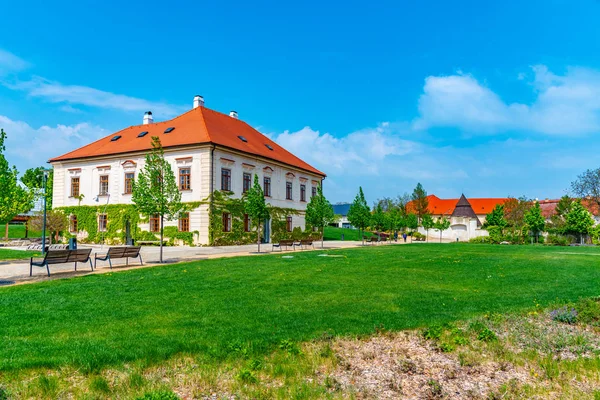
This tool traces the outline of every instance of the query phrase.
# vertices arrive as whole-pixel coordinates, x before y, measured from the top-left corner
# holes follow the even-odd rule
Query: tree
[[[428,213],[428,202],[427,193],[424,189],[420,182],[419,182],[413,191],[412,196],[412,205],[417,216],[420,222],[424,215]]]
[[[442,235],[443,231],[449,228],[451,224],[451,223],[448,219],[443,216],[440,218],[438,218],[434,224],[434,229],[439,230],[440,234],[440,244],[442,241]]]
[[[407,193],[402,194],[404,195],[398,195],[397,198],[396,203],[396,207],[399,211],[402,216],[406,216],[408,213],[407,209],[407,205],[411,200],[411,196]]]
[[[28,168],[21,178],[21,182],[34,194],[36,200],[43,197],[43,185],[44,167]],[[51,169],[48,174],[46,185],[46,203],[48,208],[52,209],[53,187],[53,169]]]
[[[536,244],[538,241],[538,237],[539,233],[544,231],[546,223],[541,210],[539,202],[536,201],[533,207],[530,208],[525,214],[524,218],[526,223],[530,230],[535,236]]]
[[[413,213],[409,213],[405,218],[406,227],[412,231],[414,232],[418,227],[418,219],[417,215]]]
[[[525,226],[525,219],[524,219],[526,212],[530,209],[532,205],[530,201],[526,197],[515,198],[509,197],[503,205],[504,209],[504,216],[509,226],[513,228],[513,231],[520,230]]]
[[[165,160],[162,146],[158,137],[152,137],[152,150],[146,154],[144,168],[138,175],[137,179],[133,182],[132,193],[132,201],[136,205],[139,212],[148,217],[155,215],[160,216],[160,263],[163,262],[164,219],[171,220],[177,218],[182,212],[187,211],[185,205],[181,203],[181,194],[177,185],[175,176],[168,161]]]
[[[253,185],[246,193],[246,201],[244,205],[244,208],[250,219],[252,224],[256,227],[258,252],[260,253],[261,231],[261,225],[269,216],[269,211],[266,204],[264,194],[257,175],[255,173]]]
[[[484,228],[493,227],[498,227],[502,230],[507,226],[507,222],[504,216],[504,205],[499,204],[494,207],[491,213],[487,214],[485,221],[482,227]]]
[[[306,221],[313,226],[321,229],[321,243],[323,249],[324,231],[324,227],[334,221],[335,217],[332,206],[323,194],[321,185],[318,185],[317,190],[317,194],[311,198],[306,209]]]
[[[18,173],[16,167],[10,167],[4,155],[5,147],[4,143],[7,136],[3,129],[0,129],[0,224],[8,224],[16,215],[29,211],[33,206],[33,196],[31,192],[25,189],[19,184],[17,179]],[[8,240],[8,229],[6,229],[6,240]]]
[[[51,245],[53,236],[56,243],[58,241],[58,237],[61,232],[66,230],[68,226],[68,221],[66,215],[62,212],[53,210],[49,210],[46,214],[46,228],[49,233],[50,231],[50,243]],[[43,231],[43,212],[38,212],[29,222],[32,229],[39,231]]]
[[[566,216],[567,230],[571,232],[576,233],[580,235],[580,241],[583,245],[583,235],[588,233],[594,224],[594,220],[590,212],[581,204],[581,200],[578,200],[574,202],[573,201],[571,209]]]
[[[380,232],[381,231],[385,228],[386,222],[386,216],[383,209],[382,205],[379,202],[374,208],[371,218],[371,224],[370,222],[371,227],[375,229],[378,233],[378,237]]]
[[[552,227],[558,231],[563,233],[566,228],[566,216],[571,209],[573,201],[569,195],[564,195],[559,200],[555,209],[555,213],[550,217]]]
[[[600,207],[600,168],[591,170],[589,169],[582,174],[578,176],[576,180],[571,183],[571,189],[578,197],[583,198],[588,198]]]
[[[359,187],[359,192],[356,196],[353,202],[350,206],[347,217],[349,222],[355,227],[359,228],[361,235],[362,240],[364,245],[364,239],[363,232],[365,228],[370,224],[371,216],[370,209],[365,199],[362,187]]]
[[[428,230],[433,228],[434,226],[434,221],[430,214],[424,214],[422,217],[421,221],[421,225],[422,225],[426,232],[426,239],[428,242]]]

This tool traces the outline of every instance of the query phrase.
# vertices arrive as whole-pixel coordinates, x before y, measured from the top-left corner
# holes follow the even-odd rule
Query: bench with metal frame
[[[300,240],[299,244],[303,250],[305,247],[312,246],[313,250],[314,248],[314,241],[311,239],[304,239]]]
[[[33,256],[30,260],[30,276],[32,276],[32,272],[33,266],[46,267],[48,276],[50,276],[49,266],[50,264],[75,263],[75,271],[77,271],[77,262],[89,262],[92,272],[94,269],[90,255],[92,249],[76,249],[74,250],[48,250],[45,254],[43,259],[34,260]]]
[[[128,266],[128,262],[129,258],[139,258],[140,265],[143,265],[141,254],[140,255],[141,246],[120,246],[118,247],[113,247],[109,248],[107,253],[104,255],[95,254],[94,261],[94,266],[98,265],[97,264],[97,260],[108,261],[111,269],[112,269],[112,259],[126,258],[126,266]]]
[[[272,250],[273,252],[276,247],[280,249],[280,251],[283,251],[283,247],[287,247],[286,248],[287,251],[287,248],[292,247],[293,250],[295,250],[295,245],[294,240],[293,240],[283,239],[285,240],[281,240],[277,243],[272,243]]]

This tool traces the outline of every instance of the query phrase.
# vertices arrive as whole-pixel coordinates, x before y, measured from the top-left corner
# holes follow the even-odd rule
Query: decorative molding
[[[246,163],[242,163],[242,166],[244,169],[251,170],[255,168],[255,165],[250,164]]]
[[[73,169],[68,169],[69,172],[81,172],[81,168],[71,168]]]
[[[235,160],[232,160],[227,158],[221,157],[220,159],[221,163],[228,165],[231,165],[235,164]]]
[[[267,166],[263,168],[263,173],[268,174],[269,174],[269,175],[273,173],[274,169],[269,166]]]
[[[96,168],[100,170],[101,169],[105,170],[107,169],[111,169],[111,166],[110,165],[107,165],[103,166],[97,166]]]
[[[299,177],[299,181],[302,183],[306,183],[308,180],[308,178],[304,177]]]
[[[320,184],[320,182],[315,180],[310,181],[312,182],[312,184],[316,186]]]
[[[286,178],[291,179],[295,178],[295,175],[293,173],[289,172],[287,173],[286,174]]]
[[[129,164],[135,166],[138,164],[132,160],[127,160],[125,161],[120,165],[125,166],[127,164]]]
[[[188,157],[176,158],[175,160],[179,162],[180,161],[186,161],[191,160],[194,158],[192,156]]]

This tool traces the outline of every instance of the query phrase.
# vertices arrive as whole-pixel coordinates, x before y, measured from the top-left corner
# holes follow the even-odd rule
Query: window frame
[[[190,232],[190,221],[189,212],[185,213],[179,218],[178,223],[178,231],[181,232]]]
[[[316,186],[312,186],[311,193],[311,198],[316,196],[318,192],[317,188]]]
[[[302,202],[306,202],[306,186],[305,184],[301,184],[300,187],[300,201]]]
[[[267,176],[266,175],[263,179],[263,192],[265,197],[271,197],[271,177]]]
[[[179,170],[179,175],[178,186],[180,191],[187,191],[191,190],[191,167],[180,167]],[[181,172],[187,169],[187,173],[183,173]],[[182,183],[182,178],[186,178],[184,183],[183,181]]]
[[[77,215],[73,214],[72,213],[69,217],[69,232],[72,233],[78,233],[78,226]]]
[[[244,232],[251,232],[251,220],[249,216],[249,214],[244,214],[244,221],[243,219],[244,225]]]
[[[290,181],[286,181],[286,200],[293,200],[293,183]]]
[[[125,172],[124,175],[124,193],[122,194],[132,194],[133,184],[134,179],[135,181],[135,172]],[[132,177],[128,179],[128,175],[132,175]]]
[[[154,214],[149,217],[149,231],[153,233],[157,233],[160,232],[160,215],[158,214]]]
[[[223,212],[222,214],[222,218],[223,232],[227,233],[231,232],[232,228],[232,217],[231,213]]]
[[[293,219],[291,215],[288,215],[286,218],[286,231],[288,232],[292,232],[293,230]]]
[[[107,196],[109,193],[109,176],[108,174],[104,174],[99,176],[99,190],[98,195],[101,196]],[[106,184],[106,188],[104,191],[103,189],[104,183]],[[107,179],[104,181],[103,178]]]
[[[242,193],[247,193],[245,192],[249,191],[252,186],[252,173],[244,172],[243,175],[243,184]]]
[[[99,213],[101,214],[98,214],[98,221],[97,219],[98,225],[98,232],[107,232],[108,222],[107,214],[103,213]],[[103,224],[100,222],[103,221]],[[103,225],[103,229],[101,226]]]
[[[70,197],[76,198],[80,196],[80,183],[81,181],[79,176],[75,177],[71,177],[71,184]],[[77,193],[75,195],[74,191],[74,187],[78,188],[77,189]],[[74,183],[75,179],[77,183],[75,187],[74,184]]]
[[[232,174],[231,169],[227,168],[221,168],[221,191],[231,192],[231,184]]]

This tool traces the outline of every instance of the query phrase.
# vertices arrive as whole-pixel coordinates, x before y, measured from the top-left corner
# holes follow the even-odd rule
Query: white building
[[[340,228],[353,228],[347,217],[351,204],[349,203],[340,203],[332,205],[335,214],[339,219],[333,224]]]
[[[131,183],[144,166],[146,153],[151,149],[151,137],[159,137],[165,152],[165,159],[169,161],[176,176],[183,202],[192,203],[206,201],[214,191],[222,191],[238,199],[252,184],[256,174],[259,178],[268,203],[273,206],[295,211],[285,218],[286,228],[291,231],[295,227],[305,228],[304,213],[308,201],[326,175],[295,156],[238,118],[237,112],[231,111],[229,115],[206,108],[202,96],[195,96],[193,109],[168,121],[154,122],[151,111],[144,114],[143,125],[131,126],[78,149],[50,160],[54,170],[53,207],[93,206],[97,208],[98,230],[106,230],[111,223],[110,216],[103,212],[103,205],[131,204]],[[180,231],[196,232],[194,240],[197,244],[209,244],[209,204],[202,204],[178,221],[165,221],[165,226],[177,226]],[[223,213],[222,219],[224,233],[232,232],[235,218],[244,218],[244,229],[250,230],[246,217]],[[71,232],[83,240],[88,233],[79,229],[76,215],[71,215]],[[157,219],[152,218],[139,226],[142,230],[157,232],[159,228]],[[269,220],[265,240],[269,240]]]

